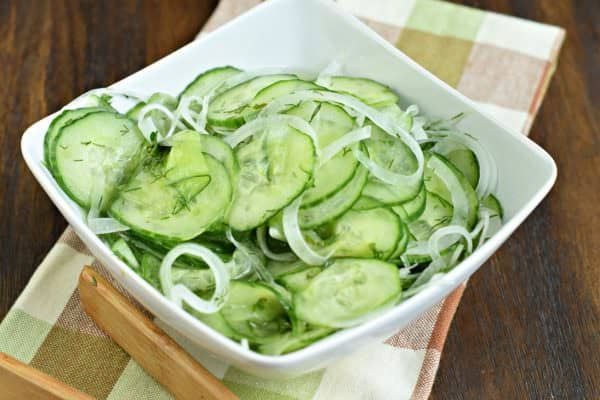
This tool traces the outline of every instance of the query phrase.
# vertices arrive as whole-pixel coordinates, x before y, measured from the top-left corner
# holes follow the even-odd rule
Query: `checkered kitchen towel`
[[[477,102],[483,110],[494,115],[508,125],[527,134],[555,67],[564,32],[559,28],[439,1],[425,0],[338,0],[339,4],[362,19],[381,35],[445,81]],[[99,399],[167,399],[172,397],[151,378],[95,325],[82,310],[76,287],[79,273],[85,264],[93,264],[101,273],[105,272],[69,227],[39,267],[30,282],[0,326],[0,350],[9,354]],[[464,289],[463,285],[442,302],[384,343],[374,344],[331,365],[326,369],[288,380],[267,380],[256,378],[216,360],[180,339],[184,347],[243,399],[328,399],[425,399],[430,393],[449,326]],[[256,4],[257,0],[223,0],[204,30],[210,30]]]

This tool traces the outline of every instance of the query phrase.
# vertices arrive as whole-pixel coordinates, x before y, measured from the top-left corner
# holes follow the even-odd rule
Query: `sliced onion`
[[[286,124],[308,135],[312,140],[317,152],[319,151],[318,139],[317,134],[310,124],[300,117],[288,115],[273,115],[265,117],[261,117],[245,124],[234,132],[224,138],[224,140],[230,147],[234,148],[239,144],[251,136],[268,128],[276,124]]]
[[[331,88],[331,77],[337,75],[341,75],[342,68],[342,64],[335,60],[333,60],[320,72],[315,82],[318,85],[322,86],[326,88]]]
[[[302,91],[281,97],[268,105],[261,111],[260,116],[272,115],[280,112],[288,108],[290,104],[296,104],[305,101],[323,101],[337,103],[354,110],[362,114],[376,125],[392,136],[399,137],[409,148],[415,156],[418,166],[416,171],[410,175],[402,175],[401,184],[410,186],[416,183],[422,178],[424,166],[424,155],[418,143],[413,137],[391,118],[353,97],[333,92],[318,90],[309,90],[307,91]]]
[[[208,314],[217,312],[224,305],[229,288],[230,276],[228,271],[221,259],[209,249],[196,243],[184,243],[175,247],[166,254],[161,264],[159,274],[162,289],[165,296],[180,307],[184,301],[195,310],[199,312]],[[187,254],[201,258],[213,272],[215,284],[215,289],[213,294],[208,301],[199,297],[183,284],[173,285],[172,274],[172,267],[177,258],[185,254]]]
[[[120,91],[110,88],[97,88],[88,91],[79,96],[69,103],[68,108],[74,107],[76,108],[93,106],[97,106],[97,100],[92,100],[94,95],[100,97],[100,96],[107,95],[113,98],[122,98],[126,99],[125,103],[122,108],[118,105],[111,102],[111,106],[119,112],[125,113],[130,108],[135,105],[130,103],[138,103],[143,101],[149,97],[148,95],[134,91],[118,90]]]
[[[373,176],[386,183],[392,185],[404,185],[405,181],[406,175],[399,174],[391,171],[381,166],[374,161],[369,158],[358,146],[353,146],[352,151],[357,160],[364,166],[366,167]]]
[[[458,240],[458,236],[463,236],[467,245],[467,252],[471,254],[473,247],[471,234],[462,226],[454,225],[450,225],[438,229],[431,235],[428,241],[428,245],[429,253],[434,261],[442,257],[440,248],[445,249]],[[448,239],[441,247],[440,243],[444,239]]]
[[[350,145],[354,144],[371,137],[371,126],[366,126],[352,131],[347,133],[337,140],[331,143],[322,149],[320,161],[320,165],[324,165],[326,163],[338,153]]]
[[[204,104],[204,100],[196,96],[184,96],[180,101],[176,111],[176,117],[178,120],[182,120],[186,122],[196,131],[201,133],[205,133],[205,126],[200,119],[200,114],[194,111],[190,108],[192,103],[195,102],[202,105],[202,112],[205,109]]]
[[[148,142],[152,143],[152,133],[156,132],[156,138],[158,142],[168,139],[175,131],[177,124],[177,118],[168,108],[161,104],[153,103],[143,107],[140,112],[138,118],[138,127],[144,137]],[[151,118],[146,118],[146,115],[152,111],[158,111],[164,114],[170,121],[170,127],[166,134],[162,135],[154,123]]]
[[[256,233],[257,237],[257,242],[261,250],[267,258],[277,261],[293,261],[297,258],[294,254],[290,252],[284,253],[275,253],[270,250],[267,243],[266,236],[266,227],[263,225],[257,229]]]
[[[455,174],[450,170],[446,164],[435,157],[431,157],[428,162],[428,165],[433,171],[444,183],[450,192],[453,209],[454,209],[451,224],[465,227],[467,224],[467,219],[469,208],[469,201],[465,192],[460,182]]]
[[[266,268],[262,259],[257,256],[255,251],[247,246],[236,240],[230,228],[227,228],[226,235],[227,239],[235,246],[238,251],[244,255],[247,268],[244,269],[242,273],[238,272],[238,275],[246,275],[249,271],[254,271],[262,281],[272,283],[274,280],[270,272]],[[234,258],[231,262],[235,262],[235,253]]]
[[[88,216],[87,223],[88,227],[96,234],[105,234],[126,231],[130,229],[129,227],[112,218],[99,218],[95,217],[89,218]]]
[[[479,141],[464,133],[458,131],[448,130],[430,131],[431,134],[445,135],[446,137],[438,142],[437,147],[454,147],[459,144],[467,148],[473,152],[478,161],[480,171],[480,175],[476,190],[479,198],[484,198],[496,189],[498,178],[498,172],[495,160],[489,151],[479,143]]]
[[[308,265],[321,265],[325,263],[328,258],[320,255],[310,248],[309,244],[305,241],[300,228],[298,218],[298,213],[303,196],[299,196],[297,199],[284,209],[283,218],[283,224],[284,234],[290,247],[298,257]]]

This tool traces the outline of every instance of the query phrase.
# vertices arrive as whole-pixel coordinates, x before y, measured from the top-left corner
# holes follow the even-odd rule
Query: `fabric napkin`
[[[565,32],[560,28],[439,1],[425,0],[338,0],[340,5],[363,20],[377,32],[436,75],[475,101],[481,108],[509,126],[527,134],[541,102],[556,64]],[[99,399],[170,399],[170,395],[150,377],[121,349],[104,334],[82,310],[77,289],[78,276],[84,264],[91,264],[106,277],[107,272],[93,257],[69,227],[38,268],[25,289],[0,325],[0,350]],[[463,285],[446,299],[383,343],[374,343],[319,371],[288,380],[268,380],[257,378],[217,360],[167,329],[186,349],[243,399],[269,400],[306,399],[426,399],[431,391],[447,332],[464,289]],[[259,2],[255,0],[222,1],[214,16],[204,29],[211,30]]]

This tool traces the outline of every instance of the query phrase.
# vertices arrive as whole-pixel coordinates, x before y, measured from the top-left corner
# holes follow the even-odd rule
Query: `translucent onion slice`
[[[352,131],[347,133],[337,140],[331,143],[322,149],[320,161],[320,165],[323,165],[333,158],[334,156],[345,148],[349,146],[371,137],[371,126],[366,126]]]
[[[275,253],[270,250],[268,246],[266,236],[267,232],[266,231],[266,227],[263,225],[257,229],[256,233],[257,237],[257,242],[261,250],[267,258],[277,261],[293,261],[297,259],[297,258],[294,254],[290,252],[284,253]]]
[[[368,169],[371,174],[380,180],[388,184],[395,185],[403,185],[405,182],[406,175],[399,174],[391,171],[381,166],[372,160],[357,146],[353,146],[352,151],[356,159],[364,166]]]
[[[317,134],[310,124],[300,117],[288,115],[272,115],[265,117],[259,117],[252,121],[245,124],[234,132],[224,138],[224,140],[230,147],[235,148],[237,145],[253,135],[265,129],[277,124],[286,124],[308,135],[312,140],[317,152],[319,152],[318,139]]]
[[[453,209],[454,209],[452,218],[451,225],[457,225],[465,227],[467,223],[467,219],[469,211],[469,201],[465,192],[464,191],[460,182],[454,173],[442,161],[435,157],[431,157],[428,162],[428,165],[433,171],[444,183],[450,192]]]
[[[342,64],[335,60],[333,60],[320,72],[315,82],[318,85],[322,86],[326,88],[331,88],[331,77],[337,75],[341,75],[342,68]]]
[[[299,196],[297,199],[284,209],[283,216],[283,224],[284,234],[290,247],[298,257],[308,265],[323,265],[329,258],[322,256],[314,251],[305,240],[300,229],[298,218],[298,213],[303,196]]]
[[[365,104],[359,100],[350,96],[332,92],[319,90],[310,90],[308,91],[302,91],[281,97],[272,102],[263,109],[259,115],[264,116],[276,114],[289,108],[289,104],[297,104],[304,101],[321,101],[337,103],[353,110],[363,115],[390,135],[400,138],[409,148],[415,156],[418,164],[417,170],[412,175],[402,175],[401,184],[406,185],[413,185],[422,179],[424,164],[424,155],[418,143],[413,136],[396,123],[388,116]]]
[[[156,133],[156,141],[161,142],[172,136],[177,126],[177,118],[168,108],[161,104],[155,103],[146,105],[142,108],[138,117],[138,127],[144,137],[148,142],[152,143],[152,133]],[[170,127],[166,134],[162,135],[154,123],[151,118],[146,118],[147,114],[152,111],[158,111],[164,114],[170,122]]]
[[[110,96],[112,101],[110,103],[112,107],[121,113],[125,113],[136,104],[143,101],[149,97],[149,95],[134,91],[118,90],[120,91],[110,88],[98,88],[87,91],[69,103],[68,108],[76,108],[94,106],[98,106],[98,98],[104,96]]]
[[[107,217],[105,218],[92,217],[87,219],[87,224],[90,229],[96,234],[104,234],[128,231],[130,228],[127,226],[112,218]]]
[[[434,261],[442,257],[440,248],[444,249],[450,246],[447,244],[440,246],[440,242],[445,238],[451,238],[445,242],[455,243],[461,235],[465,239],[467,246],[467,252],[471,253],[473,249],[471,233],[462,226],[454,225],[450,225],[438,229],[430,236],[428,243],[429,253]]]
[[[167,253],[162,262],[160,267],[159,276],[163,292],[166,297],[180,307],[182,307],[183,301],[195,310],[199,312],[208,314],[218,312],[225,302],[229,287],[230,277],[228,270],[223,262],[217,255],[207,248],[201,245],[194,243],[184,243],[175,247]],[[204,300],[192,292],[189,288],[182,284],[173,285],[172,274],[172,270],[173,264],[177,258],[185,254],[187,254],[201,258],[209,267],[213,273],[215,285],[214,293],[209,300]]]
[[[430,134],[445,135],[446,137],[440,140],[435,146],[439,148],[441,146],[454,147],[458,144],[462,145],[472,151],[477,159],[480,169],[480,177],[476,189],[477,194],[480,198],[484,198],[496,189],[498,178],[498,171],[495,160],[491,154],[480,142],[469,135],[461,132],[449,130],[443,130],[441,131],[430,131]]]
[[[264,265],[261,258],[257,256],[255,251],[238,241],[234,236],[230,228],[228,228],[226,232],[226,237],[244,257],[242,261],[244,264],[244,268],[240,271],[237,272],[237,276],[242,276],[252,271],[256,273],[260,279],[271,284],[273,282],[273,278],[271,274]],[[234,252],[234,256],[231,262],[235,263],[236,256]],[[238,266],[229,264],[233,268]]]
[[[202,133],[206,133],[205,129],[206,121],[206,116],[202,122],[202,112],[205,112],[208,104],[207,101],[207,97],[202,99],[197,96],[184,96],[178,105],[176,112],[176,117],[178,121],[182,120],[186,122],[196,131]],[[191,107],[192,101],[202,105],[201,113],[198,113],[192,110]],[[206,107],[204,106],[206,101]]]

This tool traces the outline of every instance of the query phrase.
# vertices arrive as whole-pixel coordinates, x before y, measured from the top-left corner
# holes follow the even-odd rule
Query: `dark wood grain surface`
[[[600,2],[593,0],[465,0],[460,3],[562,26],[568,31],[558,68],[530,136],[553,155],[559,167],[558,183],[544,202],[480,272],[469,283],[448,338],[432,397],[438,399],[600,399],[600,156],[599,147],[600,111]],[[215,6],[216,0],[156,1],[72,1],[0,0],[0,319],[4,316],[36,268],[67,224],[28,171],[19,153],[20,134],[33,122],[54,111],[84,90],[109,84],[168,54],[193,38]]]

